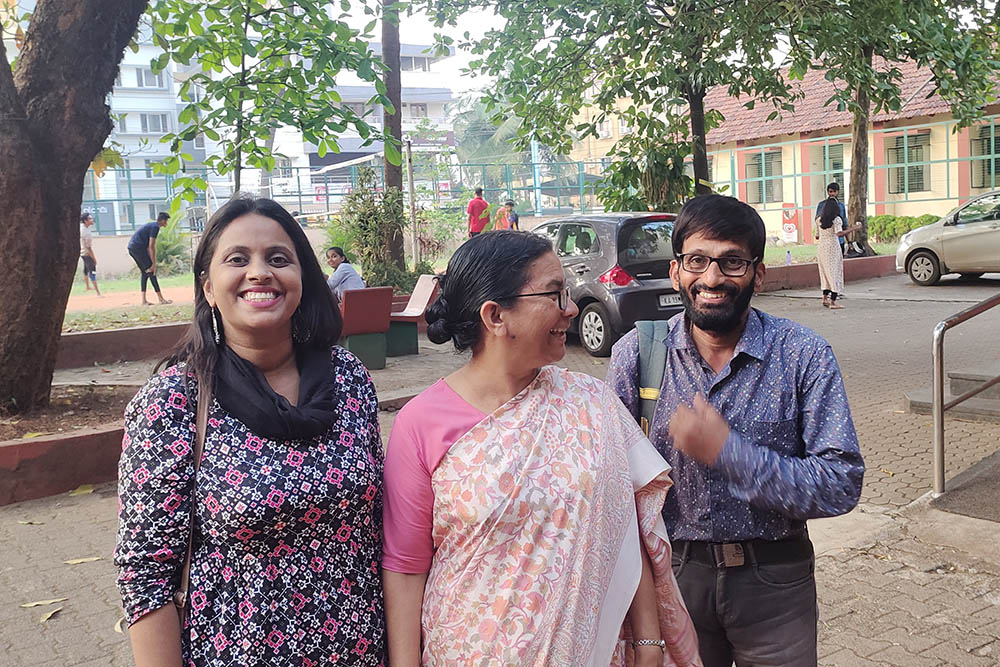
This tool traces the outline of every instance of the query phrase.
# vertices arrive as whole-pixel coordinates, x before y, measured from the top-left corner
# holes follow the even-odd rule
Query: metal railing
[[[938,323],[934,328],[932,353],[933,365],[933,382],[931,406],[933,423],[934,497],[940,496],[945,490],[945,461],[944,412],[973,397],[995,385],[1000,384],[1000,375],[997,376],[945,403],[944,398],[944,336],[948,330],[996,306],[1000,306],[1000,293],[970,307]]]

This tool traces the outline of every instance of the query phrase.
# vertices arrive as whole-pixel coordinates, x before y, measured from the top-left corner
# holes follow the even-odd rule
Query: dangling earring
[[[211,312],[212,329],[214,336],[214,341],[216,345],[221,345],[221,338],[220,331],[217,320],[217,310],[213,305]]]
[[[304,343],[308,342],[311,336],[308,331],[303,334],[303,326],[300,325],[301,315],[300,311],[298,308],[293,315],[291,320],[292,326],[292,337],[294,342],[300,343]]]

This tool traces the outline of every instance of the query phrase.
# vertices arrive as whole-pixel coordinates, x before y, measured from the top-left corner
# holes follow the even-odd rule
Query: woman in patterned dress
[[[830,197],[825,202],[820,217],[816,219],[818,223],[816,239],[818,239],[817,260],[823,297],[823,306],[833,309],[842,309],[844,305],[836,303],[839,296],[843,291],[844,279],[843,253],[838,238],[860,229],[860,224],[843,230],[843,221],[840,216],[839,206],[836,197]]]
[[[696,636],[672,575],[669,544],[661,513],[669,483],[668,468],[613,392],[600,380],[551,366],[565,355],[566,329],[579,310],[569,297],[560,263],[546,238],[526,232],[498,231],[469,239],[450,260],[440,296],[427,314],[429,338],[437,344],[452,340],[458,350],[472,349],[470,362],[413,399],[398,414],[386,454],[383,565],[391,666],[439,665],[606,666],[629,659],[640,665],[699,665]]]
[[[319,265],[302,230],[280,205],[268,199],[236,198],[220,209],[208,224],[195,257],[195,317],[188,334],[127,407],[119,474],[120,526],[115,554],[119,583],[137,665],[382,665],[384,658],[384,614],[380,575],[382,455],[375,390],[367,371],[355,357],[335,345],[342,324]],[[211,396],[203,455],[195,475],[193,458],[198,400]],[[193,541],[187,603],[182,626],[171,596],[185,585],[181,578],[190,535]]]

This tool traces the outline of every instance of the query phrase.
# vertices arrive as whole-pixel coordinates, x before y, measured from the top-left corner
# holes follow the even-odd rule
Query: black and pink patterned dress
[[[383,665],[384,656],[384,612],[381,581],[382,454],[374,386],[365,368],[354,356],[340,348],[332,348],[331,372],[336,374],[340,417],[325,435],[302,441],[274,441],[257,435],[213,401],[196,492],[195,534],[187,623],[182,635],[186,665]],[[149,612],[170,603],[180,581],[188,533],[196,407],[184,391],[191,378],[179,364],[153,377],[127,406],[119,475],[120,525],[115,556],[127,622],[131,624]]]

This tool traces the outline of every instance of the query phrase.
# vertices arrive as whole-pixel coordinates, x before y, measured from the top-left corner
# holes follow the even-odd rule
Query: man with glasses
[[[764,281],[765,226],[755,209],[730,197],[711,195],[690,200],[675,220],[670,278],[685,308],[665,324],[665,334],[651,344],[666,346],[662,381],[656,387],[640,387],[639,332],[631,331],[614,346],[607,379],[638,420],[641,399],[656,399],[648,436],[672,467],[673,485],[662,512],[673,544],[674,572],[698,634],[701,657],[706,667],[741,665],[785,667],[816,666],[817,612],[813,549],[806,530],[807,519],[840,515],[854,508],[860,496],[864,467],[838,364],[827,341],[807,328],[750,307],[751,298]]]

